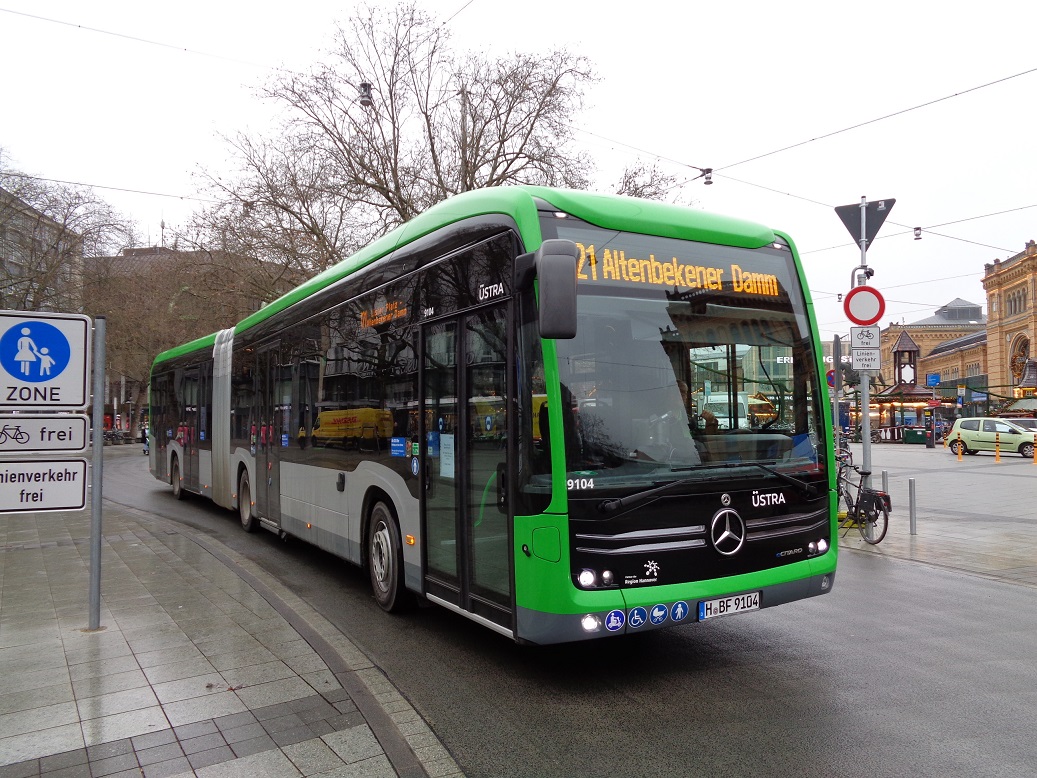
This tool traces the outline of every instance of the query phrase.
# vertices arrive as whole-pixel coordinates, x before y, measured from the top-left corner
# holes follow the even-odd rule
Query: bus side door
[[[182,390],[183,402],[183,420],[179,432],[183,453],[182,471],[183,487],[194,492],[199,491],[199,437],[201,433],[200,424],[201,415],[199,407],[201,402],[200,372],[197,366],[184,370]]]
[[[282,440],[282,409],[279,403],[280,373],[282,368],[279,363],[280,344],[276,343],[259,350],[257,357],[257,439],[255,465],[256,482],[254,489],[257,515],[280,526],[280,488],[279,473],[280,451]]]

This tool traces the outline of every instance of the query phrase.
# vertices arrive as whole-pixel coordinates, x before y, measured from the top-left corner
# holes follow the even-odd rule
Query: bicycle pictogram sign
[[[29,434],[21,429],[21,425],[16,425],[4,424],[0,430],[0,445],[12,440],[19,445],[23,445],[29,442],[30,438]]]

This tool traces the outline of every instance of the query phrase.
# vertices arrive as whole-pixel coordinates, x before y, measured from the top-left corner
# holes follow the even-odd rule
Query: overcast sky
[[[543,51],[562,46],[590,57],[600,77],[577,124],[577,137],[597,159],[599,188],[607,189],[635,156],[691,178],[702,167],[714,168],[714,185],[688,184],[681,194],[697,208],[749,218],[790,233],[802,254],[823,337],[847,333],[849,324],[836,295],[848,292],[861,254],[833,210],[834,206],[894,197],[897,201],[868,256],[875,286],[888,301],[882,323],[922,320],[954,297],[987,306],[981,282],[985,263],[1008,258],[1037,236],[1037,134],[1037,58],[1031,36],[1037,25],[1037,1],[976,2],[913,0],[898,3],[810,1],[585,3],[554,0],[426,0],[423,5],[452,31],[454,50]],[[96,185],[98,193],[137,222],[153,244],[160,241],[159,223],[176,226],[196,207],[196,171],[226,169],[228,150],[220,136],[267,129],[272,109],[254,94],[276,66],[304,70],[329,44],[335,21],[345,19],[357,3],[184,1],[168,4],[121,0],[0,0],[0,72],[5,73],[0,143],[12,167],[43,177]],[[135,195],[117,188],[172,196]],[[920,242],[910,233],[922,226]]]

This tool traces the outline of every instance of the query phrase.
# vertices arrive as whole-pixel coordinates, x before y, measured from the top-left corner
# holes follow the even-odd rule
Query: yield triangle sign
[[[872,242],[896,201],[895,197],[866,203],[865,210],[865,236],[866,242],[865,251]],[[860,204],[845,205],[836,207],[835,211],[853,238],[855,242],[859,243],[861,238],[861,218],[862,212]]]

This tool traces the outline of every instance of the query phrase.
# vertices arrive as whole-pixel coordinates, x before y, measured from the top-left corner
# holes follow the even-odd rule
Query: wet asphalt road
[[[256,560],[318,609],[371,657],[424,717],[469,776],[1000,776],[1032,776],[1037,770],[1037,614],[1032,587],[969,575],[912,561],[849,550],[842,550],[836,588],[830,595],[761,612],[622,639],[548,648],[521,647],[439,608],[424,608],[400,617],[388,617],[375,605],[363,572],[316,549],[262,532],[246,536],[229,513],[198,498],[176,503],[168,488],[149,477],[138,446],[106,449],[104,486],[105,498],[190,525]]]

